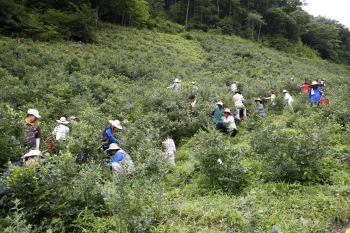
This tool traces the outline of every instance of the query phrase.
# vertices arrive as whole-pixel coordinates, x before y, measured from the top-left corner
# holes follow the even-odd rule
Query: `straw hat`
[[[223,106],[223,103],[220,101],[216,103],[216,105],[220,105]]]
[[[42,153],[38,150],[32,150],[30,151],[26,154],[21,157],[23,159],[27,158],[28,157],[34,157],[42,155],[40,154]]]
[[[311,86],[320,86],[322,84],[320,84],[316,81],[312,81]]]
[[[258,101],[262,102],[263,101],[259,98],[258,98],[254,100],[256,101],[254,102]]]
[[[58,123],[67,124],[69,123],[66,119],[65,117],[61,117],[60,120],[56,120]]]
[[[195,82],[193,81],[190,83],[195,84]]]
[[[224,113],[229,113],[231,116],[232,114],[230,110],[231,109],[226,108],[224,111]]]
[[[109,149],[108,147],[107,151],[112,150],[117,150],[121,148],[117,145],[119,144],[113,143],[112,142],[109,146]]]
[[[114,126],[119,129],[120,129],[124,128],[120,125],[120,121],[118,120],[116,120],[112,121],[114,120],[109,120],[110,123]]]
[[[288,91],[286,90],[281,91],[284,93],[288,93]]]
[[[180,83],[181,81],[177,78],[173,81],[176,83]]]
[[[37,118],[41,118],[41,117],[38,112],[38,110],[34,109],[29,109],[27,113],[28,114],[33,115]]]

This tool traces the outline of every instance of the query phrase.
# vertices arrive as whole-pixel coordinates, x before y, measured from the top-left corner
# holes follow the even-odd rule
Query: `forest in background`
[[[319,16],[315,17],[308,14],[301,6],[307,2],[300,0],[163,0],[64,0],[60,1],[56,0],[41,1],[33,0],[2,0],[0,4],[0,31],[1,35],[19,38],[30,38],[41,41],[70,40],[89,42],[96,41],[96,30],[100,25],[100,21],[127,26],[150,29],[162,32],[175,34],[187,30],[200,30],[215,34],[236,35],[259,42],[266,46],[297,55],[301,57],[320,57],[336,63],[350,65],[350,30],[338,21]]]

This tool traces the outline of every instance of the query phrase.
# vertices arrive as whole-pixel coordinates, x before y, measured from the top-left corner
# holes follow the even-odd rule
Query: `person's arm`
[[[36,149],[39,150],[40,142],[40,138],[36,138]]]
[[[114,136],[111,129],[107,129],[107,135],[110,140],[115,143],[119,144],[119,142]]]
[[[311,103],[311,89],[309,89],[308,94],[308,103]]]
[[[112,160],[109,161],[109,164],[115,163],[119,163],[123,158],[123,154],[121,152],[117,151],[114,156]]]
[[[174,89],[176,85],[175,84],[177,83],[174,83],[174,84],[166,88],[170,89]]]
[[[36,149],[39,150],[40,143],[40,139],[42,135],[42,133],[40,128],[38,125],[37,130],[37,132],[35,136],[36,138],[35,142],[36,140]]]

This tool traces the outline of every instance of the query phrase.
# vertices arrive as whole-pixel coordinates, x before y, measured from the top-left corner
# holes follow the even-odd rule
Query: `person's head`
[[[259,98],[258,97],[255,101],[257,104],[261,104],[262,102],[263,101]]]
[[[26,154],[22,156],[22,159],[26,160],[25,161],[26,166],[30,166],[34,164],[35,164],[35,158],[41,155],[41,152],[38,150],[32,150],[30,151]]]
[[[292,77],[289,79],[292,81],[294,81],[294,78]]]
[[[311,86],[311,88],[317,88],[321,85],[316,81],[312,81]]]
[[[120,121],[118,120],[116,120],[112,121],[114,120],[109,120],[112,130],[113,129],[115,128],[122,129],[124,128],[120,125]]]
[[[55,120],[59,123],[61,124],[65,124],[64,125],[69,123],[69,121],[67,121],[65,117],[61,117],[59,120]]]
[[[174,83],[180,83],[181,82],[177,77],[174,81]]]
[[[29,109],[27,113],[27,117],[28,121],[32,123],[37,122],[35,121],[39,118],[41,118],[41,117],[38,112],[38,110],[34,109]]]
[[[189,97],[189,98],[191,101],[192,102],[196,101],[195,100],[195,95],[194,94],[190,94]]]
[[[237,90],[236,89],[235,94],[241,94],[241,91]]]
[[[75,123],[76,121],[76,117],[75,116],[71,116],[69,119],[70,123]]]
[[[322,79],[323,82],[326,82],[326,79]]]
[[[273,90],[270,90],[270,93],[271,95],[275,93],[274,92]]]
[[[231,83],[230,82],[226,82],[226,86],[231,86]]]
[[[226,118],[231,115],[233,114],[231,113],[230,109],[226,108],[224,111],[224,115]]]
[[[289,92],[286,90],[281,91],[285,94],[284,95]]]
[[[112,142],[109,146],[109,148],[107,150],[108,153],[112,155],[116,153],[120,148],[118,145],[119,144],[113,143]]]
[[[191,82],[193,86],[194,85],[197,84],[193,81]]]
[[[224,104],[220,101],[215,104],[218,106],[221,110],[223,106],[223,105]]]

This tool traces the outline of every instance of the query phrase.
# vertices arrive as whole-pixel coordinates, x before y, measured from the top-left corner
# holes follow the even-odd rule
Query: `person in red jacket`
[[[307,93],[308,93],[309,89],[309,84],[308,86],[307,82],[304,82],[301,86],[302,92]]]

